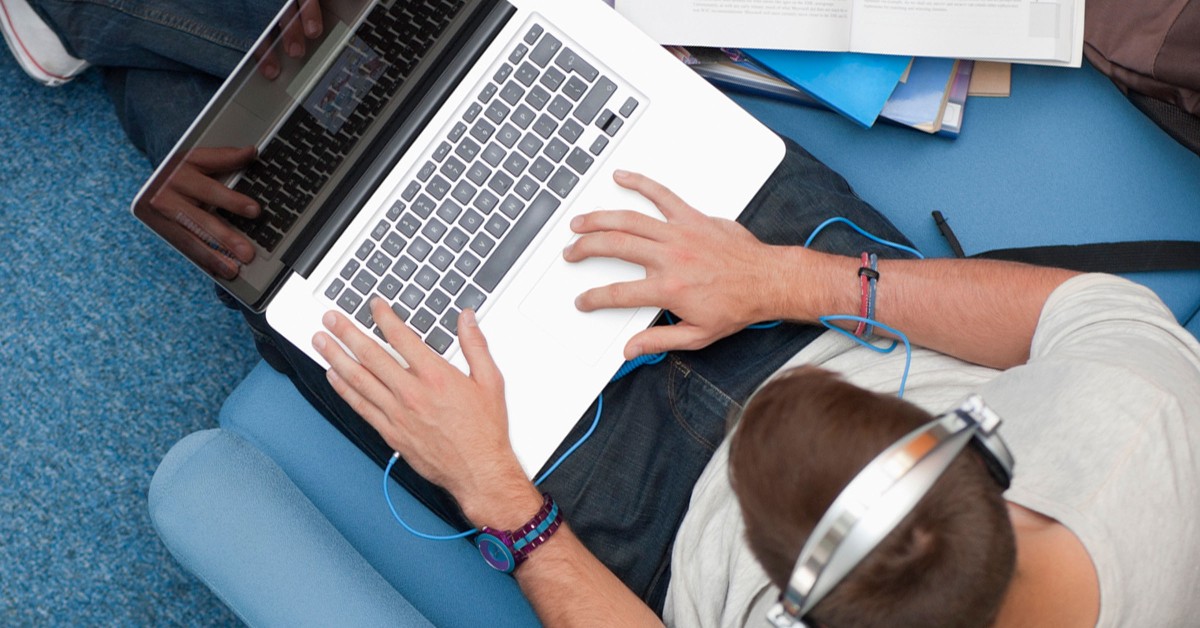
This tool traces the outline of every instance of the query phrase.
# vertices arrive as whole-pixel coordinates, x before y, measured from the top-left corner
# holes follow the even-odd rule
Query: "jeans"
[[[634,592],[660,612],[668,585],[673,537],[687,509],[692,487],[750,393],[779,367],[823,331],[810,325],[783,324],[770,329],[748,329],[697,351],[673,352],[662,362],[640,368],[603,389],[603,414],[596,432],[542,486],[557,498],[566,518],[585,545]],[[34,0],[35,6],[60,33],[71,52],[102,68],[124,127],[135,144],[155,162],[160,162],[279,7],[238,0],[201,3],[157,2],[152,5],[121,0]],[[760,239],[771,244],[801,244],[823,220],[841,215],[884,239],[908,244],[894,226],[858,197],[842,178],[789,140],[784,161],[738,219]],[[289,376],[308,401],[381,466],[392,455],[389,446],[329,388],[323,369],[272,331],[262,316],[243,311],[269,364]],[[414,496],[456,528],[468,527],[453,498],[416,474],[401,460],[393,474]],[[867,251],[893,258],[896,254],[841,226],[822,233],[813,243],[815,249],[852,255]],[[595,405],[583,415],[551,461],[577,440],[593,421]],[[856,277],[846,277],[847,290],[857,289]]]
[[[124,130],[133,143],[157,166],[283,5],[284,0],[206,0],[195,2],[183,0],[29,0],[33,7],[60,37],[68,51],[100,69]]]

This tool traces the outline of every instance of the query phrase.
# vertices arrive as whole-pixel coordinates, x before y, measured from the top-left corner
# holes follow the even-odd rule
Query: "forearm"
[[[970,362],[1004,369],[1027,361],[1031,342],[1044,302],[1055,288],[1076,273],[1070,271],[988,260],[938,259],[930,260],[880,260],[874,319],[903,332],[913,344],[923,346]],[[835,314],[859,315],[861,304],[857,272],[862,263],[856,258],[832,255],[795,247],[779,247],[767,279],[779,287],[779,294],[769,301],[773,318],[814,322],[821,316]]]
[[[582,544],[570,528],[568,520],[544,544],[536,548],[514,572],[516,579],[542,622],[548,626],[662,626],[658,617]],[[537,489],[520,475],[505,474],[506,479],[493,483],[486,496],[468,497],[463,502],[464,513],[476,524],[508,530],[521,526],[540,507],[542,499]]]

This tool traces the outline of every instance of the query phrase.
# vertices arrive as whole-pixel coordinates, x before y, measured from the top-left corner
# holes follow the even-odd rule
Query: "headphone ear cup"
[[[1011,484],[1013,469],[1013,458],[1004,442],[998,436],[983,434],[977,432],[971,440],[971,445],[979,454],[986,468],[1003,490],[1007,490]]]

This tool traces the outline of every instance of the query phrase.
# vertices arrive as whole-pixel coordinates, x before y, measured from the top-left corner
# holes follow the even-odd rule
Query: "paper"
[[[1083,0],[615,0],[616,9],[661,44],[868,53],[933,57],[1024,60],[1077,65],[1081,57]]]
[[[743,49],[744,53],[759,64],[789,83],[798,87],[833,109],[866,127],[871,127],[912,60],[908,57],[852,53]]]
[[[932,58],[915,58],[909,76],[909,80],[898,85],[885,104],[880,115],[885,118],[928,133],[935,133],[940,129],[950,87],[956,73],[958,62],[950,59]]]

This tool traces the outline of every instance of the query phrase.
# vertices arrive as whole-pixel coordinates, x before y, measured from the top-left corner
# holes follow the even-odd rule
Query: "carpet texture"
[[[179,569],[154,534],[147,512],[146,493],[155,466],[174,442],[197,429],[214,427],[220,403],[258,360],[240,317],[217,302],[212,284],[130,215],[128,205],[149,172],[148,162],[128,144],[94,71],[62,88],[46,89],[27,78],[0,46],[0,290],[4,291],[0,319],[0,625],[227,625],[237,621],[203,585]]]

